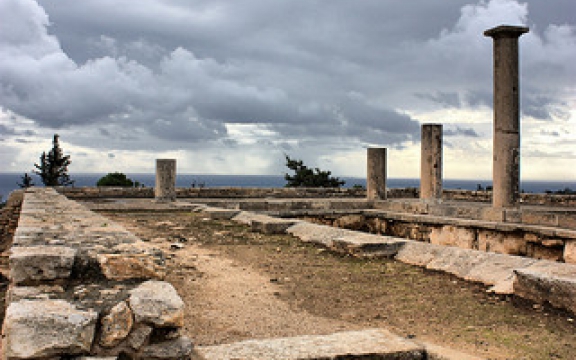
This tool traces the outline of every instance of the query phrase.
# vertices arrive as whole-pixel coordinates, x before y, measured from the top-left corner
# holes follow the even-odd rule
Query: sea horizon
[[[248,187],[273,188],[284,187],[286,183],[283,175],[237,175],[215,174],[201,174],[181,173],[176,176],[176,187]],[[576,180],[569,181],[549,180],[522,180],[521,185],[521,191],[528,193],[544,193],[548,191],[554,191],[563,190],[567,188],[576,189]],[[443,189],[475,190],[479,187],[484,188],[492,185],[492,181],[488,179],[471,180],[467,179],[443,179]],[[24,173],[1,173],[0,178],[0,193],[2,201],[6,200],[11,192],[19,188],[19,184]],[[70,178],[75,181],[73,187],[94,187],[96,183],[106,173],[70,173]],[[417,188],[421,185],[418,178],[389,178],[386,185],[390,188],[402,188],[413,187]],[[126,173],[127,177],[147,187],[153,187],[155,182],[155,174],[147,173]],[[346,182],[343,188],[349,188],[357,185],[366,187],[366,178],[345,176],[335,176]],[[43,186],[38,176],[29,172],[36,186]]]

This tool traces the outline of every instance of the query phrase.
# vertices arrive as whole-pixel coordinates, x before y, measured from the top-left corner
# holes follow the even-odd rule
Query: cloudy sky
[[[492,39],[483,36],[483,30],[502,24],[530,26],[530,33],[520,37],[522,128],[522,178],[530,179],[576,180],[576,2],[572,0],[480,0],[408,0],[274,0],[0,0],[0,171],[29,172],[43,150],[50,150],[52,134],[59,133],[64,151],[72,156],[71,172],[154,172],[155,158],[177,158],[179,173],[246,174],[281,174],[285,171],[283,153],[341,176],[365,176],[367,146],[388,147],[389,177],[419,177],[420,124],[437,122],[444,125],[444,176],[448,178],[491,179],[492,137]]]

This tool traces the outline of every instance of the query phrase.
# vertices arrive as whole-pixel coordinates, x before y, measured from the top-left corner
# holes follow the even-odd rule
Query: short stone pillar
[[[367,200],[385,200],[387,197],[387,191],[386,187],[387,179],[386,163],[387,149],[385,148],[367,148]]]
[[[493,207],[497,208],[508,207],[513,207],[518,205],[520,183],[520,130],[519,107],[519,87],[518,38],[529,31],[528,27],[508,26],[498,26],[484,32],[484,36],[493,37],[494,83],[494,124],[493,147]]]
[[[156,176],[155,187],[154,192],[156,201],[175,201],[176,197],[175,187],[176,177],[176,159],[156,159]]]
[[[439,124],[424,124],[421,130],[421,163],[420,186],[420,200],[441,202],[443,189],[442,184],[442,135],[443,127]]]

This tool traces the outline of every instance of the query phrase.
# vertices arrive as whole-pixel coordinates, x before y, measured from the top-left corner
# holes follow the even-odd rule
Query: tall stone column
[[[387,173],[386,169],[387,163],[387,148],[367,148],[367,200],[385,200],[387,197],[386,182],[387,184]]]
[[[155,201],[174,201],[176,197],[175,189],[176,175],[176,159],[156,159],[156,177],[154,193],[155,193]]]
[[[430,201],[440,201],[442,198],[442,137],[443,126],[439,124],[424,124],[421,130],[421,166],[420,189],[420,199]]]
[[[518,205],[520,182],[520,130],[519,107],[519,87],[518,38],[529,31],[528,27],[508,26],[498,26],[484,32],[484,36],[493,37],[494,80],[494,106],[493,165],[493,208],[513,207]]]

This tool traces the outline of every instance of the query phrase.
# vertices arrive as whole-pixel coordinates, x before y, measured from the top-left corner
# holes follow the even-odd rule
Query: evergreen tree
[[[31,187],[35,185],[33,182],[32,177],[29,176],[28,173],[25,173],[21,178],[22,183],[18,183],[18,184],[20,188],[27,188]]]
[[[55,133],[53,140],[53,147],[47,155],[44,151],[40,157],[40,164],[33,164],[38,170],[33,171],[38,175],[39,175],[42,181],[45,186],[64,186],[73,185],[74,182],[71,180],[68,174],[68,166],[71,163],[69,155],[64,156],[59,144],[59,136]]]
[[[345,181],[335,177],[331,177],[331,171],[323,171],[318,168],[312,169],[304,165],[302,160],[295,160],[286,155],[286,166],[290,169],[294,171],[294,175],[285,174],[285,179],[287,182],[286,187],[339,187],[345,184]]]

